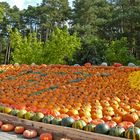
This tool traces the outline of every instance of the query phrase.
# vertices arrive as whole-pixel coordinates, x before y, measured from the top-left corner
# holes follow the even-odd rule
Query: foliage
[[[92,39],[91,43],[87,44],[84,44],[81,49],[81,50],[76,52],[74,56],[74,62],[72,63],[78,63],[82,65],[83,64],[87,62],[90,62],[92,64],[101,64],[104,60],[105,62],[105,55],[106,45],[106,41],[98,38],[96,37],[92,37]]]
[[[11,30],[10,35],[10,42],[11,46],[13,49],[12,55],[13,61],[14,63],[18,63],[23,64],[23,63],[30,64],[34,62],[34,63],[39,64],[43,63],[42,52],[42,47],[43,49],[42,45],[43,46],[41,41],[37,40],[36,34],[35,33],[31,33],[27,36],[29,37],[23,37],[19,31],[17,30],[16,30],[12,32]]]
[[[106,55],[107,61],[111,64],[115,62],[117,62],[127,65],[129,61],[130,62],[134,62],[135,60],[134,56],[129,52],[128,47],[128,43],[126,38],[123,38],[119,40],[112,41],[110,45],[108,45],[108,47],[106,51]]]
[[[62,30],[58,28],[56,28],[52,34],[48,42],[47,41],[44,49],[45,56],[44,59],[45,57],[44,63],[49,64],[64,64],[66,63],[64,59],[65,59],[66,56],[68,59],[72,59],[73,54],[76,50],[80,48],[80,39],[75,35],[77,34],[70,35],[67,29],[66,28]]]
[[[30,6],[26,9],[20,10],[15,6],[11,7],[7,2],[0,2],[0,63],[11,62],[12,57],[7,56],[6,50],[10,47],[8,42],[9,38],[8,28],[11,28],[13,30],[17,28],[20,32],[22,36],[28,39],[30,35],[30,33],[35,32],[38,40],[45,44],[50,41],[51,35],[55,28],[64,28],[67,24],[70,35],[76,32],[81,41],[82,48],[75,53],[73,58],[71,57],[67,58],[66,56],[64,62],[70,64],[76,63],[83,64],[88,61],[94,64],[99,64],[105,60],[105,56],[104,52],[106,49],[106,43],[110,44],[113,41],[119,40],[123,37],[127,37],[127,51],[128,49],[131,55],[132,53],[137,60],[134,62],[139,64],[140,56],[140,1],[138,0],[104,0],[75,0],[73,3],[73,7],[70,7],[68,0],[42,0],[42,3],[35,6]],[[35,60],[33,61],[38,61],[36,62],[41,64],[42,60]],[[48,59],[45,58],[45,62],[48,63]],[[9,50],[9,54],[15,50],[13,48],[10,53]],[[6,39],[6,44],[2,42]],[[95,56],[95,49],[97,53]],[[107,60],[110,62],[113,60]],[[25,61],[30,61],[29,59]]]

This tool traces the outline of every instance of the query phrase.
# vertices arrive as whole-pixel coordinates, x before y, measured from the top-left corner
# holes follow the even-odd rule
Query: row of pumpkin
[[[85,131],[89,131],[97,133],[104,134],[117,137],[124,137],[130,139],[136,140],[140,140],[140,128],[133,126],[132,126],[125,130],[123,127],[116,125],[115,127],[115,125],[111,127],[106,123],[100,123],[96,125],[92,124],[86,124],[83,120],[79,120],[72,123],[72,119],[70,118],[64,118],[63,122],[63,124],[65,120],[65,126],[67,123],[67,126],[71,126],[71,125],[77,128],[78,129],[84,128]],[[24,136],[22,137],[29,139],[36,138],[38,136],[38,132],[34,129],[25,129],[25,127],[21,126],[15,126],[12,124],[6,123],[8,124],[3,124],[2,120],[1,122],[0,120],[0,125],[1,131],[8,132],[14,131],[15,133],[19,135],[20,134]],[[53,135],[50,133],[46,133],[48,132],[40,134],[39,139],[40,140],[53,140]],[[70,140],[72,139],[66,138],[60,138],[60,140]]]
[[[120,137],[124,137],[129,139],[140,140],[140,128],[139,130],[140,124],[140,120],[138,120],[135,124],[131,122],[125,121],[122,122],[118,124],[115,122],[111,120],[111,121],[104,122],[103,120],[98,119],[92,120],[92,121],[88,123],[81,119],[77,118],[70,117],[65,115],[60,117],[55,117],[51,115],[44,116],[44,114],[43,113],[39,113],[27,112],[26,110],[22,110],[12,109],[9,107],[5,107],[1,105],[0,108],[0,112],[2,112],[15,116],[29,120],[41,122],[49,124],[58,125],[60,125],[66,127],[71,127],[73,128],[87,131],[92,132],[103,134],[107,134],[113,136]],[[13,127],[10,127],[10,131],[13,130]],[[24,133],[23,134],[24,136]]]
[[[32,129],[25,129],[25,127],[21,126],[14,126],[14,125],[9,123],[3,124],[2,120],[1,122],[0,120],[0,125],[1,131],[5,132],[9,132],[13,131],[17,134],[22,134],[24,138],[30,139],[35,138],[39,135],[38,134],[36,130]],[[52,140],[53,138],[52,134],[50,133],[43,133],[39,136],[39,140]]]

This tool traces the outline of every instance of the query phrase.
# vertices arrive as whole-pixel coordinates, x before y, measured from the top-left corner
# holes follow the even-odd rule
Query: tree
[[[42,58],[43,50],[43,43],[39,40],[38,40],[36,35],[35,33],[31,33],[26,37],[27,36],[23,37],[22,34],[17,30],[10,32],[10,44],[13,50],[12,54],[12,58],[14,63],[26,64],[30,64],[34,62],[34,63],[39,64],[43,63],[43,56]]]
[[[44,56],[45,54],[44,59],[45,57],[44,63],[49,64],[66,64],[65,58],[67,57],[68,59],[72,59],[73,55],[76,50],[80,48],[81,42],[80,44],[80,39],[75,35],[77,34],[70,35],[67,29],[66,28],[62,30],[58,28],[56,28],[52,34],[49,40],[49,41],[46,42],[46,45],[44,49]]]
[[[112,64],[116,62],[122,63],[122,64],[126,65],[130,62],[136,62],[136,60],[134,56],[129,52],[128,47],[128,42],[126,38],[121,38],[120,40],[116,40],[111,42],[111,43],[108,47],[106,51],[106,58],[109,63]]]
[[[111,4],[113,8],[112,21],[111,19],[109,23],[108,21],[108,29],[111,31],[108,33],[111,33],[112,31],[113,39],[121,39],[123,37],[127,37],[128,39],[128,47],[134,55],[136,57],[140,59],[140,42],[139,40],[140,36],[139,31],[140,33],[140,1],[138,0],[113,0],[113,2]]]
[[[106,45],[101,45],[104,40],[104,38],[102,41],[102,28],[107,22],[110,17],[110,5],[104,0],[81,0],[75,0],[74,2],[74,6],[72,20],[72,30],[76,31],[81,39],[82,43],[82,48],[79,53],[80,54],[78,58],[77,56],[75,62],[82,64],[86,62],[90,62],[94,64],[100,64],[103,59],[103,52],[105,50],[106,49],[102,47]],[[100,47],[104,50],[102,51],[100,51]],[[79,57],[79,61],[78,59]]]

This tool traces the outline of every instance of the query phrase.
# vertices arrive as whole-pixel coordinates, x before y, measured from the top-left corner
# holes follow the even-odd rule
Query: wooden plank
[[[39,134],[43,132],[49,132],[53,134],[54,138],[54,140],[60,140],[60,138],[64,137],[71,138],[73,140],[128,140],[123,138],[118,137],[114,137],[106,135],[97,134],[97,133],[88,132],[81,130],[65,127],[55,125],[47,124],[41,122],[37,122],[23,119],[21,119],[17,117],[2,113],[0,113],[0,120],[6,123],[11,123],[15,125],[15,126],[20,125],[24,126],[25,128],[29,129],[33,128],[37,130]]]

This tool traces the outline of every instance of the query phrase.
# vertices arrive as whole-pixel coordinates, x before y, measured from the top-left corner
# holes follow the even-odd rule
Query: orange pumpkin
[[[25,128],[22,126],[16,126],[14,130],[14,132],[18,134],[22,134],[24,132]]]
[[[133,112],[131,113],[129,113],[123,116],[123,121],[129,121],[133,123],[135,123],[139,118],[137,114],[138,113]]]
[[[42,133],[39,138],[39,140],[52,140],[53,138],[52,139],[52,134],[48,133]]]
[[[0,129],[3,124],[2,120],[1,122],[0,120]]]
[[[23,136],[26,138],[35,138],[37,135],[37,131],[36,130],[32,130],[28,129],[30,130],[26,130],[23,132]]]
[[[14,125],[10,124],[4,124],[1,126],[1,130],[5,132],[9,132],[14,130]]]

